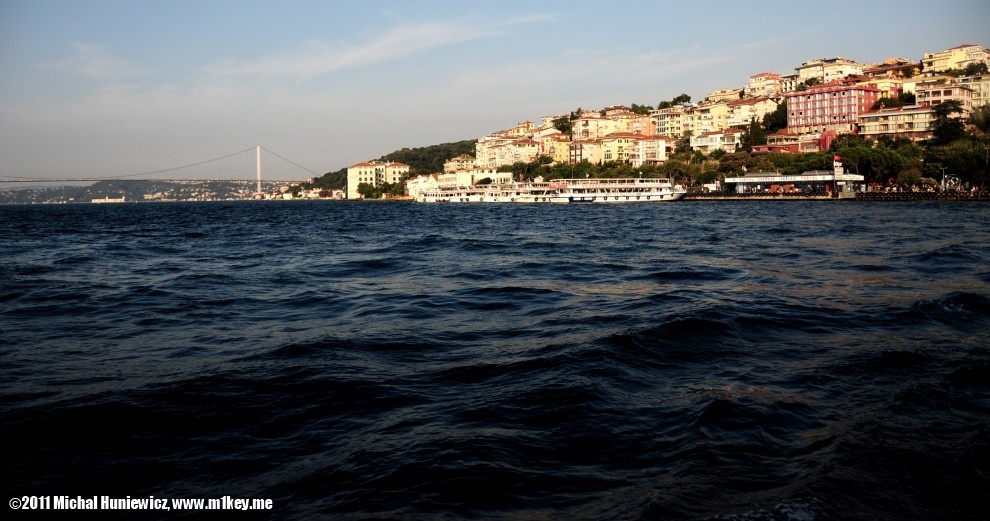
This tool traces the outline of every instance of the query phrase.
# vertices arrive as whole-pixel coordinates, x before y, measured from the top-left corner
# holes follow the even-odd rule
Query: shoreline
[[[938,201],[990,202],[990,191],[974,192],[858,192],[849,195],[841,194],[838,198],[828,195],[804,194],[687,194],[680,200],[685,201],[806,201],[854,201],[887,202]]]

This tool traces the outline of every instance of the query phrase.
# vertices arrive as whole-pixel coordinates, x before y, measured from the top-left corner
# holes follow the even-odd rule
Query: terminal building
[[[726,192],[740,194],[795,194],[846,197],[854,197],[854,193],[860,189],[864,181],[864,176],[844,173],[840,156],[834,156],[833,170],[824,170],[810,171],[797,175],[786,175],[775,172],[760,172],[748,173],[740,177],[726,177]]]

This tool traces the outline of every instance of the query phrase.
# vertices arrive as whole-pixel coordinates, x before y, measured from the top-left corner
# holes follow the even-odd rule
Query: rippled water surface
[[[746,202],[603,206],[431,205],[404,203],[290,202],[33,206],[0,206],[0,432],[4,441],[0,487],[8,496],[45,495],[186,498],[235,497],[272,498],[276,518],[411,519],[983,519],[990,495],[990,206],[978,203]]]

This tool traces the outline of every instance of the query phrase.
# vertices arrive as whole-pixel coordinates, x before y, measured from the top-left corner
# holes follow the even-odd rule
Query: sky
[[[984,0],[818,1],[567,1],[364,1],[0,0],[0,178],[128,177],[211,160],[202,168],[171,171],[145,177],[254,178],[254,154],[237,154],[261,145],[265,179],[305,179],[379,157],[395,150],[472,139],[545,116],[616,105],[653,105],[686,92],[696,102],[714,90],[743,87],[751,75],[767,71],[790,75],[804,61],[842,56],[866,64],[897,56],[919,62],[925,52],[936,52],[963,44],[990,46],[990,3]]]

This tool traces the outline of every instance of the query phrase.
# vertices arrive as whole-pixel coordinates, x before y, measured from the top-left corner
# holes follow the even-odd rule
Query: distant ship
[[[121,203],[125,202],[125,197],[114,198],[104,197],[106,198],[92,199],[91,202],[94,203]]]

